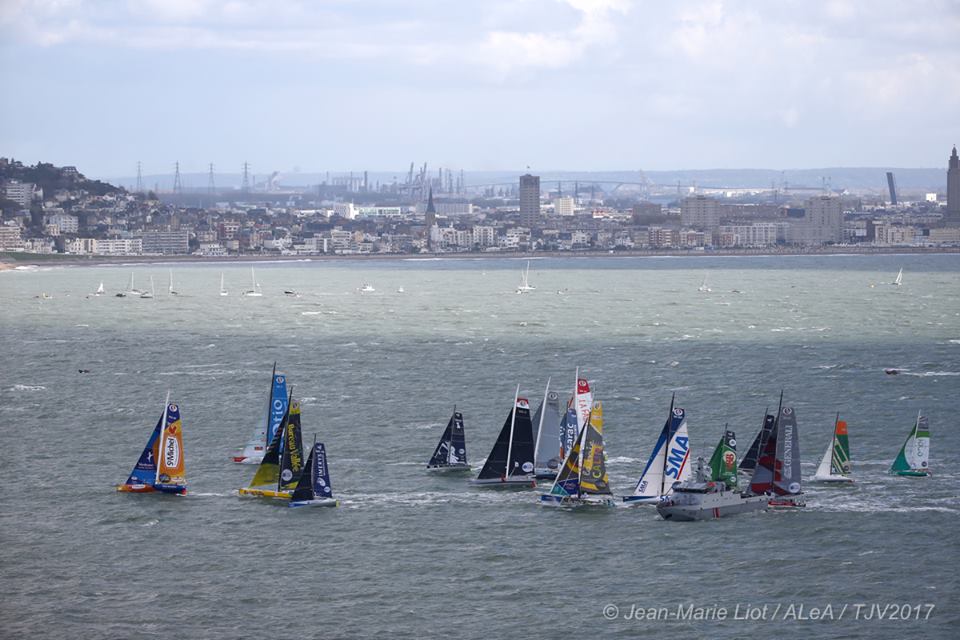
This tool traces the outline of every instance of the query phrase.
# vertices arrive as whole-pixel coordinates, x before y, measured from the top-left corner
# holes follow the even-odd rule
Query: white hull
[[[318,498],[313,500],[291,501],[288,506],[292,508],[305,507],[335,507],[339,505],[339,500],[332,498]]]
[[[683,494],[683,503],[679,494],[675,494],[675,499],[668,500],[657,506],[658,513],[664,520],[685,521],[710,520],[765,509],[768,504],[768,496],[764,495],[756,496],[744,496],[735,492],[728,491],[723,493]]]
[[[578,497],[576,496],[557,496],[550,494],[542,494],[539,499],[539,504],[544,507],[573,509],[578,508],[612,508],[616,506],[615,501],[612,496],[597,496],[587,495]]]
[[[468,472],[472,470],[468,464],[452,464],[450,465],[428,465],[426,468],[428,472],[441,474],[446,473]]]
[[[851,484],[854,482],[853,478],[845,476],[841,476],[829,475],[825,476],[819,475],[815,475],[810,481],[819,483],[836,484]]]
[[[623,502],[626,506],[649,505],[658,505],[663,499],[659,496],[652,497],[642,496],[623,496]]]

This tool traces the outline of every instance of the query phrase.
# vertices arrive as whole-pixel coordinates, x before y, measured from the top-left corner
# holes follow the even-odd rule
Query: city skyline
[[[4,154],[32,163],[77,164],[96,177],[128,176],[137,159],[163,168],[179,158],[183,172],[204,172],[208,163],[231,168],[246,159],[263,171],[322,171],[354,167],[386,172],[421,157],[435,165],[475,171],[530,167],[530,172],[764,167],[773,169],[836,166],[939,167],[944,144],[960,143],[960,55],[951,38],[960,28],[956,3],[831,2],[805,3],[694,2],[668,6],[613,0],[582,0],[438,4],[430,2],[349,4],[176,1],[105,5],[80,1],[68,3],[8,2],[0,6],[0,79],[18,95],[0,107]]]

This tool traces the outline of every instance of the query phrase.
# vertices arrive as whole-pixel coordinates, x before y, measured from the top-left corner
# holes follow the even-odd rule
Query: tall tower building
[[[957,152],[956,146],[954,146],[949,160],[947,176],[947,221],[953,224],[960,224],[960,159]]]
[[[701,230],[712,231],[716,229],[719,224],[720,216],[720,204],[717,200],[701,195],[684,198],[681,204],[681,224]]]
[[[528,227],[533,226],[540,216],[540,177],[528,174],[520,176],[519,181],[520,219],[521,224]]]

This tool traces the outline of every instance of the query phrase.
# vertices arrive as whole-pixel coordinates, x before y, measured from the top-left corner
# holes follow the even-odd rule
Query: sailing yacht
[[[539,496],[539,503],[543,506],[572,508],[579,507],[615,507],[605,463],[602,403],[595,401],[587,420],[576,441],[564,460],[563,466],[557,475],[549,492]]]
[[[517,288],[516,293],[519,294],[527,293],[536,290],[536,287],[529,285],[529,271],[530,263],[528,260],[527,262],[525,271],[521,271],[521,284]]]
[[[707,281],[707,274],[704,274],[702,284],[698,288],[698,292],[705,293],[712,292],[712,289],[708,286]]]
[[[220,286],[219,295],[222,296],[227,296],[228,294],[227,290],[225,289],[224,280],[224,275],[222,271],[220,274]]]
[[[273,439],[281,424],[286,414],[289,401],[285,375],[276,371],[276,363],[274,363],[268,400],[265,413],[254,430],[253,434],[242,450],[232,457],[234,462],[242,464],[259,464],[264,457],[266,448]]]
[[[930,432],[927,418],[919,412],[914,426],[892,465],[890,472],[898,476],[915,477],[924,477],[930,475],[929,460],[930,438]]]
[[[902,284],[903,272],[903,268],[901,267],[895,279],[891,284],[895,286],[901,286]]]
[[[850,458],[847,425],[845,421],[840,421],[838,412],[835,422],[833,437],[823,456],[812,481],[828,483],[852,483]]]
[[[440,439],[427,465],[427,469],[431,471],[469,471],[470,467],[467,461],[463,415],[455,408]]]
[[[802,496],[801,483],[799,435],[795,413],[792,407],[781,407],[773,427],[765,441],[761,443],[760,450],[750,485],[750,491],[755,495],[771,494],[768,503],[770,507],[787,508],[801,507],[805,506]]]
[[[528,400],[519,396],[519,384],[516,391],[512,408],[503,425],[496,442],[477,478],[470,482],[482,486],[507,486],[536,487],[536,481],[534,471],[534,442]]]
[[[656,504],[672,494],[674,482],[687,480],[690,475],[690,467],[688,463],[690,455],[689,437],[684,409],[675,406],[675,394],[671,400],[668,416],[632,495],[623,497],[623,502],[629,505],[644,504]]]
[[[375,288],[371,285],[367,283],[363,283],[357,290],[361,293],[368,293],[375,292]]]
[[[260,286],[257,282],[255,276],[254,268],[251,266],[252,289],[243,292],[242,295],[246,297],[262,297],[262,291]]]
[[[102,281],[101,281],[94,295],[99,296],[104,295],[105,293],[104,285]]]
[[[238,490],[239,496],[252,497],[259,497],[290,500],[300,480],[304,466],[300,418],[300,406],[298,401],[294,401],[291,394],[283,421],[266,450],[255,475],[248,486]]]
[[[293,508],[300,507],[335,507],[340,504],[333,496],[326,453],[323,443],[316,442],[316,436],[314,436],[314,442],[299,478],[298,482],[291,495],[288,506]]]
[[[134,273],[131,271],[129,285],[126,294],[132,297],[137,297],[146,292],[135,288],[134,277]]]
[[[163,412],[131,473],[125,483],[116,487],[117,491],[128,493],[149,493],[156,492],[178,494],[186,494],[186,483],[181,419],[178,405],[170,402],[170,394],[168,390]]]
[[[175,290],[173,276],[171,269],[169,272],[169,280],[168,291],[169,295],[179,295],[179,292]]]
[[[154,283],[152,276],[148,279],[150,280],[150,291],[146,291],[141,293],[139,297],[143,299],[150,299],[154,298],[155,294],[155,290]]]

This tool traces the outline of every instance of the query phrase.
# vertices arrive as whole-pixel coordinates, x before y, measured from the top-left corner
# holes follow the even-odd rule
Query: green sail
[[[831,473],[835,475],[850,476],[852,469],[851,465],[847,427],[846,422],[838,418],[835,425],[834,444],[831,459]]]
[[[917,436],[917,427],[916,423],[899,451],[899,452],[891,467],[890,472],[895,473],[903,472],[911,470],[911,466],[906,457],[906,450],[907,448]]]
[[[724,435],[720,440],[713,453],[710,460],[711,480],[717,482],[724,482],[729,489],[734,490],[738,489],[738,476],[736,450],[736,441],[734,432],[726,429]]]

